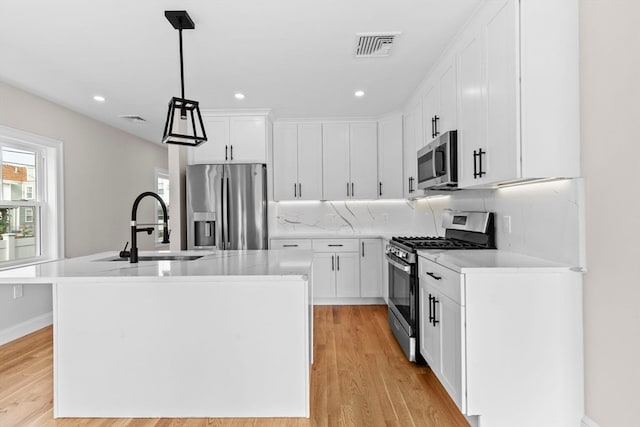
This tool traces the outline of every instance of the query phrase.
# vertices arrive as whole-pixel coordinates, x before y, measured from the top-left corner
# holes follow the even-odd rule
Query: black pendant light
[[[169,144],[176,144],[190,146],[197,146],[207,140],[206,133],[203,124],[198,101],[185,99],[184,90],[184,74],[182,40],[182,29],[194,29],[195,25],[186,11],[165,11],[165,17],[179,32],[180,56],[181,88],[181,98],[174,97],[170,100],[169,105],[167,119],[164,130],[162,142]]]

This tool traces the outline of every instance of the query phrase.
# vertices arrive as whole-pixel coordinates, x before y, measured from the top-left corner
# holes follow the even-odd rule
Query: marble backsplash
[[[444,209],[483,211],[494,212],[496,221],[496,242],[499,249],[526,254],[577,266],[585,266],[582,241],[583,237],[583,183],[581,178],[508,187],[495,190],[463,190],[439,197],[431,197],[409,201],[405,200],[381,201],[269,202],[269,234],[278,236],[297,235],[341,235],[444,235],[440,217]],[[505,227],[505,217],[510,217],[511,232]]]

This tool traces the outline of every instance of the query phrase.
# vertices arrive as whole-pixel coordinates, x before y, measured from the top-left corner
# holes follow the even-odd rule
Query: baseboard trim
[[[22,337],[28,334],[36,331],[53,323],[53,312],[49,312],[27,320],[0,331],[0,345],[2,345]]]
[[[385,304],[384,300],[380,297],[373,297],[363,298],[359,297],[351,298],[341,297],[343,298],[314,298],[313,303],[315,305],[381,305]]]
[[[598,424],[587,416],[586,415],[582,418],[581,423],[581,427],[600,427]]]

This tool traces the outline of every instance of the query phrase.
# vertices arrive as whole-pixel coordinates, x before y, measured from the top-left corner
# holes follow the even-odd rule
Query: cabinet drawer
[[[308,250],[311,249],[311,239],[272,239],[271,242],[271,249],[304,249]]]
[[[461,289],[461,283],[462,275],[455,271],[449,269],[419,256],[418,272],[419,272],[419,281],[428,283],[458,304],[464,305]]]
[[[314,251],[321,252],[356,252],[359,250],[358,247],[359,239],[312,239],[312,247]]]

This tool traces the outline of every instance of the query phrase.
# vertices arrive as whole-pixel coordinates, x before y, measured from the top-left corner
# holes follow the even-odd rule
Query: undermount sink
[[[138,257],[138,261],[187,261],[196,260],[202,257],[202,255],[186,255],[164,254],[158,255],[142,255]],[[97,260],[98,261],[129,261],[129,258],[113,257],[109,257],[109,258]]]

